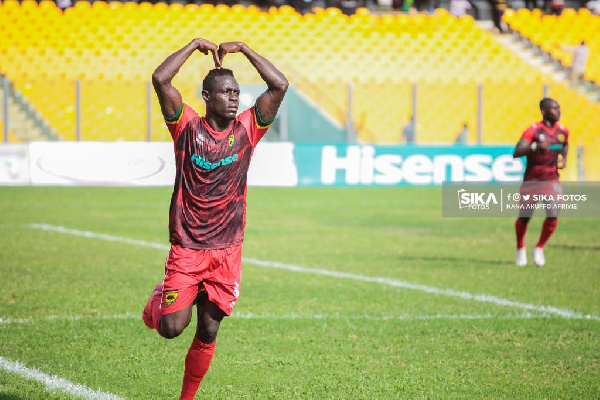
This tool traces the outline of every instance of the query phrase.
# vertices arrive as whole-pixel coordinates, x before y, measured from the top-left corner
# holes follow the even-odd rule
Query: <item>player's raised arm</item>
[[[260,117],[264,121],[270,121],[274,119],[286,92],[289,84],[284,74],[277,69],[271,62],[253,50],[242,42],[228,42],[219,44],[218,57],[221,64],[225,54],[240,52],[245,55],[258,72],[267,85],[267,91],[260,95],[256,102]]]
[[[217,55],[217,45],[204,39],[197,38],[193,40],[186,46],[167,57],[162,64],[158,66],[152,75],[152,80],[155,91],[156,91],[163,116],[168,118],[173,117],[181,111],[183,103],[182,97],[180,93],[171,83],[172,80],[182,66],[196,49],[197,50],[207,55],[209,51],[212,53],[216,68],[220,68],[220,61]]]

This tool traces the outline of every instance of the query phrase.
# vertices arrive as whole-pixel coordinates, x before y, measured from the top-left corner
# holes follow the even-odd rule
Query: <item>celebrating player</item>
[[[193,304],[197,303],[197,324],[194,338],[185,360],[185,369],[180,399],[193,399],[213,357],[218,329],[223,318],[230,315],[239,295],[242,269],[241,248],[245,230],[247,173],[253,150],[274,119],[288,87],[288,80],[272,63],[241,42],[229,42],[218,45],[203,39],[195,39],[187,45],[167,58],[153,73],[152,79],[167,126],[173,139],[176,164],[176,175],[170,207],[169,227],[171,247],[165,265],[165,276],[162,285],[156,286],[143,311],[143,320],[148,327],[155,329],[165,338],[174,338],[181,334],[191,320]],[[202,95],[206,105],[206,115],[201,117],[183,101],[181,93],[170,83],[180,68],[196,49],[205,54],[212,53],[216,68],[209,71],[203,81]],[[221,67],[225,54],[240,52],[247,58],[267,84],[267,90],[257,98],[255,105],[237,116],[240,90],[232,71]]]
[[[526,156],[526,168],[521,189],[521,208],[515,225],[517,244],[515,261],[517,266],[526,266],[527,258],[524,240],[528,224],[534,210],[532,206],[540,196],[535,195],[543,195],[549,199],[551,195],[554,200],[548,202],[555,204],[557,197],[562,191],[559,181],[558,169],[566,168],[569,132],[567,128],[558,122],[561,115],[560,106],[556,100],[549,98],[543,98],[540,103],[540,109],[543,117],[541,122],[534,123],[523,133],[513,153],[514,158]],[[546,216],[539,239],[533,251],[533,258],[536,265],[540,267],[545,266],[545,260],[543,248],[549,238],[555,230],[558,223],[558,207],[546,207]]]

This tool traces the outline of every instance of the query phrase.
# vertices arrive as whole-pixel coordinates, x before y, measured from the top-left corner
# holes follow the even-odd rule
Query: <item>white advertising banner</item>
[[[258,144],[254,151],[248,174],[248,185],[253,186],[297,186],[298,182],[298,175],[296,166],[294,160],[294,144],[282,142],[274,143],[265,142]]]
[[[30,177],[28,153],[28,144],[4,144],[0,146],[0,185],[23,185],[31,183]]]
[[[30,163],[32,183],[36,185],[90,185],[113,186],[154,186],[173,185],[175,171],[172,143],[118,142],[35,142],[30,144]]]
[[[521,180],[524,167],[522,160],[512,158],[512,146],[386,146],[349,144],[304,144],[285,142],[262,142],[255,149],[248,174],[248,186],[352,186],[440,185],[444,182],[517,182]],[[12,144],[0,145],[0,184],[69,185],[125,186],[172,186],[175,175],[174,155],[172,142],[34,142],[27,145]]]
[[[29,150],[31,183],[35,185],[79,185],[120,186],[172,186],[175,175],[175,166],[172,142],[107,142],[34,142],[29,145]],[[297,172],[294,163],[294,143],[273,143],[265,142],[259,144],[255,150],[248,175],[248,184],[254,186],[297,186]],[[27,154],[27,144],[22,150]]]

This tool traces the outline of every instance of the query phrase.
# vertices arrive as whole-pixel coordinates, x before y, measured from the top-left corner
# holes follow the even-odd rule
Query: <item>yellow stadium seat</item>
[[[496,42],[490,33],[479,28],[470,16],[455,19],[443,10],[436,10],[433,15],[384,14],[376,15],[362,7],[349,17],[336,8],[315,8],[312,13],[301,15],[288,5],[263,11],[255,6],[197,5],[103,2],[80,2],[63,13],[47,0],[37,5],[31,0],[25,0],[24,7],[12,0],[0,4],[3,21],[9,20],[0,37],[0,55],[5,72],[65,140],[74,139],[74,79],[82,79],[84,140],[142,140],[145,136],[145,89],[153,70],[171,53],[200,33],[213,41],[242,40],[274,62],[295,85],[340,123],[344,122],[347,84],[353,82],[355,89],[353,115],[358,124],[360,141],[380,143],[397,143],[403,126],[408,121],[413,83],[418,83],[419,142],[424,143],[451,143],[464,121],[474,132],[477,85],[484,84],[483,134],[486,143],[513,143],[520,132],[539,115],[536,106],[542,92],[542,83],[551,80]],[[564,40],[573,43],[588,37],[594,53],[600,54],[600,43],[592,37],[600,28],[596,17],[585,13],[566,10],[562,17],[543,17],[538,11],[508,10],[504,18],[511,28],[529,32],[542,45]],[[565,105],[564,121],[576,132],[597,132],[600,128],[598,106],[561,84],[552,84],[552,91]],[[186,101],[201,110],[204,104],[197,97],[197,86],[203,73],[212,66],[210,58],[193,55],[179,72],[175,83]],[[242,83],[261,83],[260,77],[242,56],[232,54],[225,61]],[[153,95],[151,120],[154,140],[169,140]],[[589,159],[595,159],[599,143],[590,138],[591,147]],[[592,62],[588,76],[598,76],[600,63]],[[553,49],[553,53],[569,62],[570,53]],[[570,107],[580,112],[566,111]]]

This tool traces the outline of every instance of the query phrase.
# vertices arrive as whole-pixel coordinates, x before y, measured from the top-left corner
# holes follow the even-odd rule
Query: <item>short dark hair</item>
[[[221,77],[225,76],[229,76],[235,78],[232,70],[228,69],[221,68],[219,69],[213,69],[208,72],[203,81],[202,86],[202,90],[205,90],[209,92],[215,89],[216,80]]]
[[[542,109],[548,104],[552,102],[558,102],[552,98],[548,97],[546,97],[542,99],[539,104],[540,110],[544,110]]]

